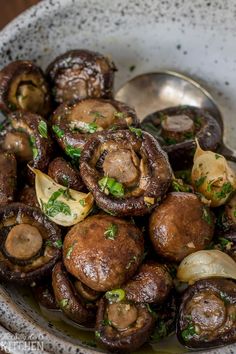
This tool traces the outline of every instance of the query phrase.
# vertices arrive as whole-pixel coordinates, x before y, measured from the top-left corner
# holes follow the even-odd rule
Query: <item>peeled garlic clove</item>
[[[83,220],[87,216],[91,209],[93,205],[94,200],[92,194],[88,192],[88,194],[76,191],[72,189],[68,189],[61,185],[56,183],[53,179],[39,170],[29,167],[35,174],[35,185],[36,193],[39,205],[42,210],[48,217],[50,219],[57,224],[63,226],[71,226]]]
[[[228,164],[226,159],[221,155],[210,151],[206,151],[202,150],[197,141],[197,148],[194,157],[194,164],[192,169],[191,178],[192,184],[195,190],[203,195],[206,199],[210,201],[210,207],[217,207],[224,204],[227,200],[231,194],[236,188],[236,176],[234,172]]]
[[[184,258],[178,267],[177,276],[178,279],[183,282],[187,282],[191,284],[200,279],[211,277],[220,277],[236,279],[236,262],[229,256],[225,253],[221,251],[217,250],[203,250],[191,254]]]

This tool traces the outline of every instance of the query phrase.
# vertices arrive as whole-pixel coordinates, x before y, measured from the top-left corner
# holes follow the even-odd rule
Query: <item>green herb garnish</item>
[[[85,199],[80,199],[79,202],[82,207],[84,207],[86,203]]]
[[[38,128],[39,133],[41,137],[46,138],[48,137],[47,123],[44,121],[42,119],[39,123]]]
[[[206,176],[203,176],[199,177],[196,181],[195,179],[194,183],[196,187],[197,188],[198,188],[205,182],[206,178]]]
[[[115,240],[116,237],[118,232],[118,226],[115,224],[110,224],[104,233],[104,235],[106,239]]]
[[[73,249],[74,245],[70,246],[68,250],[66,255],[66,259],[70,259]]]
[[[126,114],[123,112],[115,112],[114,115],[116,118],[121,118],[121,119],[125,118]]]
[[[55,247],[60,249],[61,247],[62,249],[63,244],[62,240],[58,240],[54,242]]]
[[[65,299],[67,298],[60,300],[59,305],[59,306],[63,308],[67,307],[69,303],[69,299]]]
[[[54,217],[59,213],[61,213],[67,215],[71,215],[71,210],[69,206],[65,203],[57,200],[60,196],[65,194],[65,190],[61,188],[60,189],[53,193],[46,204],[41,201],[42,205],[42,208],[45,214],[50,217]]]
[[[37,159],[38,154],[38,150],[36,146],[36,141],[35,137],[31,136],[30,137],[30,144],[32,149],[33,155],[34,160],[36,157]]]
[[[152,334],[151,338],[153,342],[157,342],[168,335],[168,331],[165,322],[162,320],[158,320],[160,321],[157,321],[156,327],[153,334]]]
[[[95,121],[97,118],[106,118],[103,114],[97,111],[92,111],[91,110],[90,115],[93,115],[95,117]]]
[[[118,182],[113,178],[107,176],[105,177],[104,177],[98,181],[98,184],[102,192],[105,192],[106,194],[110,194],[116,197],[123,197],[124,195],[124,188],[122,184]]]
[[[102,321],[102,325],[105,326],[111,326],[112,324],[112,323],[109,319],[105,319]]]
[[[142,137],[142,130],[139,128],[137,128],[130,126],[129,129],[133,134],[134,132],[137,137]]]
[[[179,180],[174,179],[172,182],[172,187],[173,191],[180,192],[192,192],[192,190],[190,186],[184,184],[182,180],[177,181]]]
[[[184,341],[187,342],[196,334],[196,330],[194,325],[191,323],[185,328],[186,329],[182,331],[181,335]]]
[[[63,137],[65,133],[63,133],[65,132],[58,127],[60,126],[54,125],[53,124],[52,129],[53,131],[59,139]]]
[[[225,304],[226,304],[230,303],[230,299],[226,293],[222,292],[219,293],[221,299],[222,299]]]
[[[114,303],[119,302],[125,299],[125,291],[122,289],[113,289],[115,290],[108,291],[105,293],[105,297],[109,302]]]
[[[137,256],[133,256],[130,260],[126,267],[126,270],[129,270],[132,264],[136,262],[137,258]]]
[[[98,340],[99,339],[101,338],[101,334],[97,331],[95,331],[95,336]]]
[[[218,159],[222,157],[221,155],[217,154],[215,154],[215,158]]]
[[[70,145],[67,145],[65,150],[66,154],[72,158],[74,160],[79,158],[81,154],[81,148],[77,148]]]
[[[208,225],[211,225],[212,222],[211,217],[209,210],[205,207],[203,207],[202,210],[203,214],[202,215],[202,219],[206,222],[207,222]]]
[[[225,182],[222,187],[220,192],[215,192],[215,194],[214,194],[217,199],[223,199],[227,197],[230,193],[234,191],[234,189],[230,182]]]

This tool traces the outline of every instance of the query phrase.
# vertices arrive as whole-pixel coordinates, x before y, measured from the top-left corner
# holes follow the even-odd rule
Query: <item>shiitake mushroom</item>
[[[0,172],[1,170],[0,177],[0,205],[8,204],[9,203],[14,201],[15,194],[16,190],[17,180],[17,166],[15,157],[12,153],[6,152],[0,152]]]
[[[48,165],[49,162],[52,155],[52,141],[48,133],[47,126],[47,122],[40,116],[32,113],[20,111],[17,111],[9,115],[9,125],[7,131],[1,138],[1,147],[6,151],[13,152],[20,163],[29,163],[33,167],[44,171]]]
[[[236,285],[234,281],[222,278],[207,278],[209,279],[200,280],[186,290],[183,296],[179,310],[179,313],[177,321],[177,335],[180,342],[190,348],[209,348],[223,345],[233,343],[236,341]]]
[[[51,270],[61,255],[61,246],[62,246],[60,229],[36,208],[33,208],[21,203],[11,203],[0,207],[0,218],[1,222],[0,227],[0,278],[4,280],[18,283],[27,284],[40,280]]]
[[[46,71],[48,79],[52,88],[54,99],[57,104],[67,101],[82,99],[90,97],[97,98],[101,97],[108,98],[112,97],[114,74],[116,70],[114,63],[99,53],[87,50],[71,50],[59,56],[51,63],[49,65]]]
[[[132,303],[124,299],[116,302],[107,300],[106,296],[99,301],[95,327],[96,331],[95,333],[96,339],[106,347],[109,351],[118,353],[125,352],[133,352],[145,343],[148,339],[154,327],[155,319],[149,311],[145,304],[139,303]]]
[[[183,258],[192,253],[206,248],[206,246],[210,244],[214,231],[214,216],[208,207],[203,204],[195,194],[182,192],[173,192],[168,194],[166,198],[153,212],[150,219],[149,226],[150,237],[154,248],[157,254],[171,261],[180,262]]]
[[[134,225],[127,221],[108,215],[99,214],[87,218],[83,221],[73,226],[67,234],[64,241],[63,248],[63,256],[64,264],[68,272],[90,288],[97,291],[106,291],[118,287],[133,276],[141,262],[144,250],[144,240],[141,231]]]
[[[80,324],[87,325],[91,325],[95,318],[96,309],[96,305],[92,302],[91,298],[89,299],[85,297],[81,296],[81,292],[78,292],[76,285],[72,281],[69,276],[62,262],[58,262],[53,269],[52,276],[52,285],[56,301],[58,305],[65,315],[74,321]]]
[[[143,215],[150,212],[164,196],[171,182],[171,169],[169,163],[165,154],[155,139],[151,135],[136,128],[132,127],[128,130],[122,130],[102,132],[91,138],[85,146],[82,152],[80,162],[80,173],[85,184],[92,193],[98,206],[104,210],[115,215],[124,216],[132,216]]]
[[[131,125],[138,126],[138,120],[135,111],[124,103],[115,100],[95,99],[89,99],[68,103],[64,103],[57,108],[52,116],[51,120],[53,133],[55,138],[66,154],[72,157],[71,154],[71,149],[82,148],[88,140],[94,134],[103,130],[121,128],[126,128]]]
[[[80,191],[86,188],[85,187],[80,175],[79,170],[78,170],[63,158],[61,157],[57,157],[49,163],[48,170],[48,175],[57,183],[66,187],[79,191]]]
[[[172,279],[166,267],[158,263],[152,261],[152,262],[143,263],[138,271],[133,278],[128,281],[123,287],[124,291],[125,291],[127,300],[139,303],[152,303],[159,304],[164,302],[168,296],[171,290],[172,286]]]
[[[184,168],[192,163],[193,156],[196,146],[195,139],[197,138],[203,149],[215,151],[222,141],[222,128],[217,121],[208,111],[190,106],[178,106],[168,108],[154,113],[145,118],[142,124],[142,128],[152,134],[160,143],[163,148],[168,154],[171,165],[174,169],[180,169]]]
[[[7,113],[17,110],[22,110],[42,115],[43,116],[47,116],[50,110],[51,104],[51,100],[48,85],[41,69],[32,62],[28,61],[19,60],[10,63],[0,71],[0,109]]]

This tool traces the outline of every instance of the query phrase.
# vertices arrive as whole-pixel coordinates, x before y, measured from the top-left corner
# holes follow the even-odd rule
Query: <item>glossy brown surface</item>
[[[35,189],[34,187],[26,186],[20,191],[18,198],[19,202],[20,202],[32,207],[36,207],[39,208],[39,203],[38,203],[36,194]]]
[[[57,303],[61,309],[66,315],[66,316],[70,318],[74,321],[80,324],[86,324],[90,323],[94,319],[96,310],[93,305],[89,306],[80,298],[74,287],[72,283],[69,279],[69,276],[64,267],[62,262],[58,262],[55,266],[52,273],[52,285],[55,297]]]
[[[131,277],[134,274],[142,260],[144,240],[141,231],[134,225],[124,220],[107,215],[95,215],[88,218],[71,228],[65,238],[63,248],[63,257],[65,266],[67,271],[91,288],[97,291],[107,291],[118,287]],[[116,232],[110,233],[111,228],[116,228]]]
[[[55,298],[54,293],[52,288],[51,279],[50,280],[42,281],[42,283],[35,285],[37,286],[32,287],[32,289],[34,296],[39,304],[44,307],[48,309],[58,309],[58,306]]]
[[[10,63],[0,71],[0,109],[7,113],[21,109],[30,112],[39,114],[43,116],[47,116],[50,110],[51,100],[48,86],[41,69],[34,64],[33,62],[29,61],[18,60]]]
[[[80,191],[85,188],[79,172],[76,168],[72,167],[72,165],[64,159],[62,157],[58,157],[51,161],[48,167],[48,175],[57,183],[75,190]]]
[[[52,116],[52,123],[54,130],[54,135],[57,141],[64,151],[69,146],[82,148],[88,140],[99,131],[118,128],[126,128],[131,125],[138,125],[138,120],[135,112],[132,108],[121,102],[109,99],[95,99],[85,99],[81,101],[61,104],[55,111]],[[60,131],[56,133],[55,128]]]
[[[146,132],[142,132],[140,137],[136,133],[129,130],[120,130],[112,132],[104,132],[97,134],[97,136],[89,140],[82,152],[80,163],[80,172],[86,186],[92,193],[98,206],[103,209],[120,216],[126,216],[143,215],[150,212],[165,194],[171,182],[171,169],[165,154],[152,136]],[[114,152],[118,155],[119,151],[123,154],[124,148],[125,151],[139,160],[138,171],[139,169],[139,177],[138,182],[131,188],[125,188],[124,196],[120,197],[115,197],[107,193],[106,190],[102,190],[98,183],[100,179],[104,177],[105,173],[96,167],[100,157],[106,152]],[[118,170],[119,166],[123,168],[123,172],[126,176],[129,182],[135,177],[136,181],[136,168],[134,159],[132,162],[134,171],[130,178],[130,173],[123,161],[116,158],[114,168]]]
[[[154,326],[154,319],[144,304],[137,304],[133,305],[125,302],[110,305],[105,298],[102,298],[99,303],[96,321],[96,330],[98,340],[110,351],[119,353],[124,352],[132,352],[134,351],[147,341]],[[123,324],[127,322],[128,313],[132,311],[132,317],[128,326],[124,329],[122,325],[119,326],[112,323],[111,318],[121,322],[118,315],[109,316],[110,307],[116,304],[116,311],[122,311],[122,315],[120,317],[123,318]],[[125,316],[125,312],[127,312],[127,316]],[[119,310],[119,305],[122,308]]]
[[[160,255],[171,261],[175,261],[179,262],[189,254],[205,248],[210,242],[213,236],[214,228],[214,219],[213,215],[207,207],[199,200],[197,196],[191,193],[175,192],[168,194],[166,198],[160,206],[156,207],[150,218],[149,227],[150,235],[152,243],[156,252]]]
[[[103,97],[108,98],[112,96],[115,66],[109,59],[98,53],[87,50],[78,50],[69,51],[56,58],[47,68],[47,75],[52,88],[56,103],[61,103],[67,101],[82,99],[90,97]]]
[[[41,279],[47,275],[61,255],[60,247],[61,239],[61,233],[59,228],[52,222],[38,209],[30,207],[20,203],[12,203],[8,205],[0,207],[0,217],[1,221],[0,230],[0,242],[1,246],[0,257],[0,278],[9,281],[20,283],[22,284],[35,282]],[[15,255],[13,256],[8,253],[5,247],[5,242],[6,238],[13,228],[23,224],[28,224],[32,227],[37,228],[43,239],[43,245],[40,251],[34,256],[27,260],[17,259]],[[23,236],[27,236],[24,233]]]
[[[0,205],[8,204],[9,203],[14,201],[15,191],[16,193],[17,175],[17,167],[16,160],[13,154],[6,152],[1,152],[0,155],[0,172],[1,170],[0,177]]]
[[[197,281],[194,285],[188,288],[184,295],[180,306],[179,315],[177,323],[177,334],[180,342],[191,348],[206,348],[218,346],[235,342],[236,338],[236,285],[234,281],[221,278],[210,278],[203,280]]]
[[[126,284],[123,288],[125,290],[126,296],[128,300],[140,303],[153,303],[158,304],[163,303],[168,296],[172,287],[172,279],[170,275],[165,266],[152,262],[142,264],[139,270],[135,276],[130,280]]]

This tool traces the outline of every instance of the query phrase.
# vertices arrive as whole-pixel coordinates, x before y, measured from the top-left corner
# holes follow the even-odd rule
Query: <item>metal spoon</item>
[[[148,115],[162,109],[173,106],[184,105],[189,105],[208,110],[221,126],[223,129],[223,117],[217,104],[209,92],[204,89],[201,85],[192,79],[179,73],[170,71],[165,71],[161,72],[149,73],[137,76],[124,84],[118,91],[115,96],[115,99],[122,101],[132,106],[136,109],[137,114],[141,121]],[[236,162],[236,152],[224,143],[223,143],[219,153],[223,154],[229,160]]]

